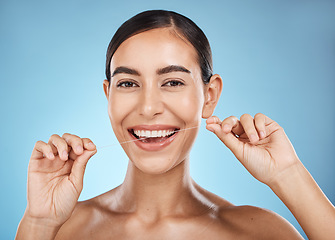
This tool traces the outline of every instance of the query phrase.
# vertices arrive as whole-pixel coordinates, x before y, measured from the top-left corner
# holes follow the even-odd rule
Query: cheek
[[[191,124],[199,121],[199,119],[201,120],[202,107],[203,103],[203,96],[200,91],[193,89],[193,92],[191,89],[190,91],[181,93],[180,96],[177,96],[171,99],[169,104],[170,108],[173,108],[175,113],[183,119],[186,124]]]
[[[108,106],[108,111],[111,123],[114,131],[116,135],[120,134],[122,132],[122,128],[120,128],[120,125],[122,125],[122,122],[126,117],[132,110],[134,107],[135,101],[136,103],[135,98],[130,97],[123,94],[114,93],[112,92],[109,99]]]

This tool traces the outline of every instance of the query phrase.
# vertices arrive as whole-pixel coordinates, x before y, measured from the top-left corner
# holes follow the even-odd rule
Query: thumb
[[[206,129],[212,132],[229,148],[236,157],[238,159],[242,159],[243,145],[238,139],[232,132],[227,133],[226,134],[222,128],[222,126],[218,124],[208,124],[206,127]]]
[[[71,181],[75,185],[77,190],[80,191],[82,190],[83,184],[83,179],[85,171],[88,161],[97,151],[98,150],[88,151],[90,150],[85,150],[83,154],[77,157],[74,161],[72,168],[71,173],[69,177]]]

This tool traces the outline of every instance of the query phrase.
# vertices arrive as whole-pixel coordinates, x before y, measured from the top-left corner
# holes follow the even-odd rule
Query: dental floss
[[[141,138],[133,140],[126,141],[119,143],[112,144],[108,145],[102,146],[97,147],[97,149],[101,149],[110,147],[118,145],[120,145],[128,143],[137,141],[150,138],[151,137],[143,137],[145,138]],[[174,131],[175,133],[178,132],[192,129],[199,128],[199,126],[194,126],[196,127],[184,128],[186,129],[181,129]]]

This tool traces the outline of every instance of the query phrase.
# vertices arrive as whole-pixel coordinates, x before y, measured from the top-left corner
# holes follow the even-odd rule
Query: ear
[[[103,82],[103,86],[104,92],[106,96],[106,97],[108,101],[109,93],[109,81],[108,80],[104,80]]]
[[[216,74],[211,77],[209,82],[205,87],[205,99],[202,112],[202,118],[208,119],[212,115],[220,97],[223,85],[223,82],[221,78],[218,74]]]

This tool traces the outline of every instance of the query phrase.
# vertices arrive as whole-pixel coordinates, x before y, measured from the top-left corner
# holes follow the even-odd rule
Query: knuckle
[[[215,116],[213,117],[215,121],[219,122],[220,121],[219,117]]]
[[[50,138],[51,139],[58,138],[61,137],[57,134],[52,134]]]
[[[276,128],[280,130],[283,130],[283,127],[278,124],[277,122],[273,122],[272,125]]]
[[[60,138],[53,139],[51,143],[58,148],[65,148],[67,147],[67,143],[64,139],[59,137]]]
[[[80,140],[81,142],[82,138],[76,135],[73,135],[73,136],[76,140]]]
[[[255,118],[263,118],[264,116],[265,115],[261,113],[257,113],[256,115],[255,113]]]
[[[86,141],[86,143],[93,142],[88,138],[82,138],[82,140],[85,144]]]
[[[246,113],[244,114],[240,117],[241,121],[245,120],[250,119],[251,116],[248,114]]]
[[[36,142],[34,148],[40,150],[46,149],[44,148],[46,147],[44,146],[49,145],[43,141],[40,140]]]
[[[46,143],[44,142],[40,140],[39,140],[35,143],[35,147],[44,145]]]
[[[79,137],[76,135],[72,135],[71,133],[71,137],[70,135],[68,139],[67,137],[67,143],[68,141],[69,145],[83,145],[83,140]]]
[[[237,123],[238,119],[236,116],[231,116],[228,118],[232,123],[234,125]]]
[[[62,136],[62,138],[70,137],[72,134],[68,133],[64,133]]]
[[[74,137],[74,142],[81,145],[83,144],[83,139],[77,136]]]

